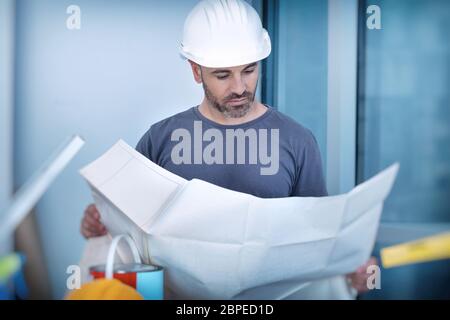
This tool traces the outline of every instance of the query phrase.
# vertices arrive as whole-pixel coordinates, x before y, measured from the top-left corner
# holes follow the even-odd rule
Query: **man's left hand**
[[[365,264],[361,266],[354,272],[346,275],[347,279],[351,284],[351,286],[357,290],[358,294],[360,294],[368,291],[369,290],[367,286],[367,279],[372,275],[367,273],[367,268],[371,265],[378,265],[378,261],[375,257],[371,257]]]

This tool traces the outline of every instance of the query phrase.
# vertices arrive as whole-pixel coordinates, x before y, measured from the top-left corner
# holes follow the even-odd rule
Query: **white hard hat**
[[[181,44],[180,53],[183,57],[206,67],[217,68],[243,65],[261,60],[269,56],[271,49],[270,37],[267,32],[262,26],[259,16],[252,6],[244,1],[238,0],[203,0],[196,5],[189,14],[185,21],[183,39]]]

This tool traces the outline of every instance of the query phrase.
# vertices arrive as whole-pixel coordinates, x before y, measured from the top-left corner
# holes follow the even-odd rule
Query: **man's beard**
[[[225,103],[223,104],[219,103],[219,101],[210,91],[203,80],[202,83],[204,89],[205,95],[210,104],[217,110],[222,113],[225,117],[230,118],[239,118],[243,117],[250,111],[251,105],[254,101],[256,89],[254,93],[247,91],[240,95],[234,94],[229,95],[224,99]],[[242,99],[247,97],[247,101],[239,105],[228,105],[227,101],[234,99]]]

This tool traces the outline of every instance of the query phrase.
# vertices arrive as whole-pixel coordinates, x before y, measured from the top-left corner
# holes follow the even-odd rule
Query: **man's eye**
[[[246,70],[245,72],[246,74],[250,74],[254,72],[255,69],[250,69],[252,70]]]
[[[218,75],[217,78],[221,80],[225,79],[229,76],[227,75]]]

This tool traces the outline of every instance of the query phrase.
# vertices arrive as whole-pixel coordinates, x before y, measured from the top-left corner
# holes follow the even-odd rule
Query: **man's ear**
[[[201,68],[198,64],[190,60],[188,60],[191,66],[194,78],[197,83],[202,83]]]

